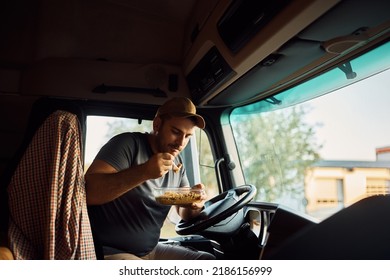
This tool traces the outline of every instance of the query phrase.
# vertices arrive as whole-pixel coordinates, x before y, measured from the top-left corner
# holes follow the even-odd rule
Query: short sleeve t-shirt
[[[134,188],[115,200],[102,205],[94,206],[89,206],[89,214],[93,230],[100,243],[107,252],[107,247],[112,252],[126,252],[141,256],[145,255],[151,251],[157,244],[160,236],[160,230],[171,206],[161,205],[155,201],[152,191],[154,187],[181,187],[190,185],[183,167],[178,174],[170,171],[162,177],[157,179],[149,180]],[[119,171],[137,165],[145,163],[153,154],[147,138],[147,134],[141,133],[123,133],[112,138],[99,152],[96,158],[105,161]],[[175,160],[177,164],[183,160],[178,156]]]

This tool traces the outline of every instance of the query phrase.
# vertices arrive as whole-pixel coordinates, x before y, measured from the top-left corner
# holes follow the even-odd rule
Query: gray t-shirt
[[[161,178],[149,180],[134,188],[115,200],[102,205],[89,207],[89,214],[94,234],[98,239],[104,249],[106,254],[118,252],[126,252],[141,256],[145,255],[151,251],[157,244],[160,236],[160,230],[171,206],[165,206],[156,202],[151,191],[153,187],[181,187],[190,185],[183,166],[179,173],[169,172]],[[147,134],[139,133],[123,133],[112,138],[99,152],[96,158],[104,161],[111,165],[118,171],[146,162],[153,154],[147,138]],[[181,156],[175,159],[176,164],[182,161]]]

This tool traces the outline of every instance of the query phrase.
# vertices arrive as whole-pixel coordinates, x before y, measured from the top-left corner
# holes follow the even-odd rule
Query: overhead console
[[[241,103],[248,100],[258,100],[293,86],[297,82],[312,77],[324,70],[334,67],[353,56],[355,50],[361,49],[368,49],[372,45],[384,40],[390,36],[390,16],[387,12],[390,8],[390,3],[379,0],[366,1],[344,0],[339,3],[270,54],[264,59],[259,61],[256,65],[240,76],[239,80],[225,88],[217,95],[208,101],[208,105],[216,106]],[[352,71],[346,74],[346,79],[351,79],[357,74]]]
[[[234,75],[235,73],[214,45],[198,63],[192,71],[186,77],[187,81],[190,91],[191,96],[194,102],[199,103],[207,94],[215,89],[222,83],[226,81]]]
[[[234,54],[241,50],[251,38],[265,26],[278,12],[284,8],[291,0],[254,1],[249,0],[236,0],[231,3],[218,22],[216,27],[218,34],[228,49]],[[223,83],[233,77],[236,73],[226,61],[216,46],[212,46],[208,52],[203,56],[197,64],[186,77],[192,99],[199,104],[202,99],[219,87]],[[196,34],[196,31],[191,34]]]
[[[184,74],[193,100],[200,106],[207,105],[214,105],[211,101],[221,92],[262,61],[267,61],[268,57],[311,23],[339,2],[339,0],[320,1],[308,0],[299,1],[283,0],[256,1],[244,0],[228,1],[224,0],[213,1],[213,6],[207,12],[207,17],[199,16],[199,21],[195,18],[188,32],[190,39],[183,65]],[[204,0],[199,0],[195,8],[194,15],[199,15],[199,11],[205,7]],[[225,105],[219,102],[215,105]]]

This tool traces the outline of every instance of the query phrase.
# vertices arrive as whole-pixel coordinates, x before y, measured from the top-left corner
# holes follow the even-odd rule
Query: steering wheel
[[[252,185],[243,185],[222,193],[205,202],[204,207],[197,217],[189,221],[182,220],[177,224],[175,229],[178,234],[183,235],[198,233],[222,221],[241,209],[252,200],[256,193],[256,188]]]

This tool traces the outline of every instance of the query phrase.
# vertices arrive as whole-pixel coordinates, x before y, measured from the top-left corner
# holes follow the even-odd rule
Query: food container
[[[201,201],[201,198],[205,191],[201,189],[181,188],[154,188],[154,194],[156,201],[161,204],[168,205],[183,205]]]

